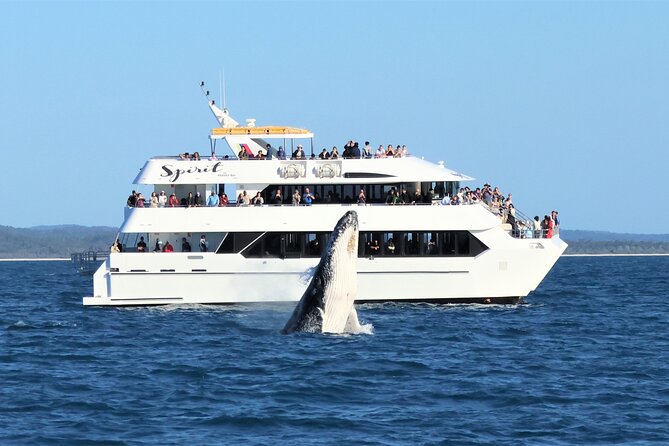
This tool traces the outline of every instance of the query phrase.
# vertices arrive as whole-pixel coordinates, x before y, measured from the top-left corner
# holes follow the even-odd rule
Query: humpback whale
[[[354,303],[357,292],[358,219],[356,211],[348,211],[337,223],[306,290],[282,331],[285,334],[301,331],[315,333],[338,333],[359,331],[360,327]]]

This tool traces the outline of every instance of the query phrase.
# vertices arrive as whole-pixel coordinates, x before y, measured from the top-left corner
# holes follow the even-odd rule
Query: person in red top
[[[174,252],[174,248],[173,247],[170,243],[168,240],[163,248],[163,252],[170,253],[170,252]]]
[[[222,192],[219,196],[219,207],[227,207],[229,202],[229,200],[227,194],[223,193]]]
[[[176,196],[175,194],[171,194],[170,198],[169,196],[169,201],[168,203],[169,207],[175,207],[179,206],[179,201]]]
[[[547,215],[544,218],[544,224],[543,226],[546,232],[546,238],[552,238],[553,236],[554,227],[554,223],[552,219]]]

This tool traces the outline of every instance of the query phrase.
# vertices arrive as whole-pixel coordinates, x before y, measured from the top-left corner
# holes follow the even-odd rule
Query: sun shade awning
[[[253,138],[274,139],[293,138],[313,138],[314,135],[308,130],[294,127],[276,126],[262,126],[258,127],[245,127],[223,128],[224,127],[213,128],[211,132],[211,139],[222,139],[231,136],[247,136]]]

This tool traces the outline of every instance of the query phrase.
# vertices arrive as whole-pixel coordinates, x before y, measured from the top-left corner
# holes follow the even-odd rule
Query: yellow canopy
[[[253,127],[215,128],[212,129],[212,136],[222,136],[233,135],[237,136],[242,135],[304,135],[307,137],[312,133],[307,130],[293,127],[275,126],[260,126],[258,127]]]

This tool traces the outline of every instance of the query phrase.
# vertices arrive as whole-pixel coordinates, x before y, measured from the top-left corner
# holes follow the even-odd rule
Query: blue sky
[[[0,182],[5,198],[0,224],[21,227],[46,224],[120,225],[132,179],[149,156],[208,149],[208,133],[214,122],[197,84],[204,79],[217,97],[219,70],[225,69],[228,107],[235,119],[256,118],[258,124],[298,125],[316,132],[316,147],[341,145],[349,139],[407,145],[412,152],[433,161],[444,160],[447,166],[513,193],[517,208],[532,216],[559,209],[564,228],[647,233],[669,233],[666,181],[669,160],[669,3],[419,3],[415,2],[307,3],[294,2],[240,3],[21,3],[0,3],[0,152],[3,158]]]

